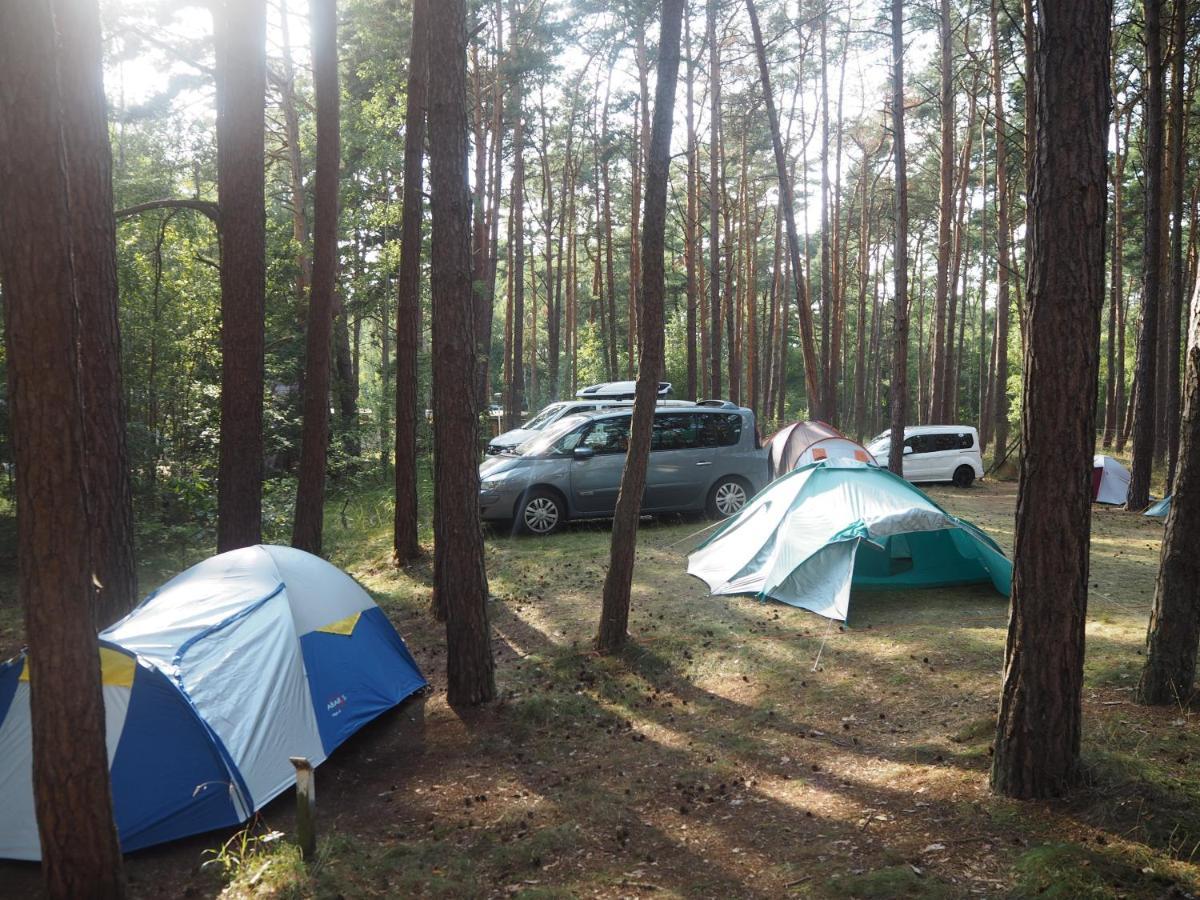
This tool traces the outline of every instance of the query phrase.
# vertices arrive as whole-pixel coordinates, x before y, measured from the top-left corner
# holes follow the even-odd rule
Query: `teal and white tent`
[[[945,512],[919,489],[884,469],[847,459],[836,459],[797,469],[772,483],[688,557],[688,573],[702,579],[715,595],[757,594],[843,621],[847,619],[851,589],[917,588],[990,582],[1002,595],[1010,594],[1012,565],[994,541],[976,527]]]
[[[1167,496],[1151,505],[1144,513],[1144,516],[1161,518],[1165,519],[1170,511],[1171,501],[1171,496]]]

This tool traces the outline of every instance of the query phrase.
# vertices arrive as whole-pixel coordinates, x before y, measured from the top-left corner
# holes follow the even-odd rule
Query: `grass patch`
[[[826,880],[825,885],[831,895],[859,900],[887,900],[891,898],[926,898],[930,900],[945,900],[957,896],[957,892],[951,890],[951,886],[938,878],[924,873],[918,875],[910,865],[904,864],[882,868],[856,875]]]
[[[1185,896],[1180,893],[1167,893],[1173,885],[1186,890],[1195,889],[1191,878],[1181,884],[1177,879],[1178,873],[1169,863],[1157,862],[1149,855],[1114,849],[1099,851],[1070,844],[1057,843],[1034,848],[1021,855],[1014,867],[1016,878],[1011,895],[1015,898],[1042,898],[1046,900],[1105,900],[1121,898],[1159,898],[1167,896]]]

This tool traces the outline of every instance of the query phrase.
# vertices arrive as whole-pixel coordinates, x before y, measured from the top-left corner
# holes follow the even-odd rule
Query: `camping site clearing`
[[[317,862],[305,870],[291,841],[292,800],[278,799],[241,835],[207,835],[135,854],[127,862],[133,896],[348,896],[959,897],[964,896],[1183,897],[1200,889],[1200,795],[1195,721],[1187,709],[1145,709],[1132,703],[1162,535],[1161,520],[1094,507],[1085,691],[1084,782],[1064,803],[1019,803],[990,795],[987,778],[1007,619],[1007,602],[988,586],[855,594],[847,628],[802,610],[746,597],[713,597],[683,570],[704,521],[643,521],[635,574],[630,649],[619,658],[591,653],[610,534],[608,523],[580,525],[549,539],[487,538],[499,703],[460,715],[445,705],[443,634],[429,615],[429,563],[401,572],[389,566],[391,497],[383,490],[336,501],[328,518],[331,559],[357,577],[388,611],[434,688],[386,715],[338,750],[317,772],[320,845]],[[1015,484],[986,482],[968,490],[933,488],[933,499],[1011,548]],[[0,863],[0,896],[24,896],[39,885],[35,866]],[[0,654],[20,646],[17,613],[0,605]]]

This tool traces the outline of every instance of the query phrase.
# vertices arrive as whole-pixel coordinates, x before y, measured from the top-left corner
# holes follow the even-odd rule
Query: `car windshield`
[[[549,405],[535,416],[523,424],[521,428],[527,430],[540,430],[547,426],[565,407],[566,403],[557,403]]]
[[[573,430],[587,421],[586,417],[579,415],[571,415],[563,418],[545,430],[517,446],[513,452],[517,456],[542,456],[547,455],[551,452],[564,452],[574,448],[565,446],[564,438],[568,438]]]
[[[886,430],[872,438],[868,444],[868,447],[872,447],[884,443],[889,442],[890,436],[890,430]]]

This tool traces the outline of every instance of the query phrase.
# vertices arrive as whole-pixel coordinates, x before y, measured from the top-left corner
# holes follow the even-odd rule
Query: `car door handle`
[[[696,463],[696,466],[711,466],[713,462],[709,461],[701,461]]]

